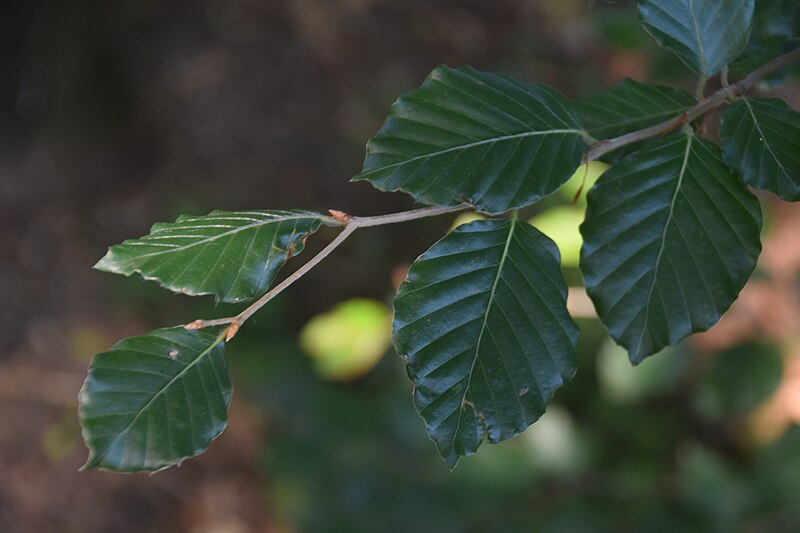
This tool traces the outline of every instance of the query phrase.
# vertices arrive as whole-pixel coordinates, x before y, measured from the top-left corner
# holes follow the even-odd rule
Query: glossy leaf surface
[[[91,452],[84,468],[101,468],[126,472],[158,470],[176,464],[205,450],[211,441],[222,432],[227,423],[227,411],[232,393],[224,353],[224,338],[206,330],[192,331],[178,327],[157,330],[142,336],[122,340],[108,351],[95,356],[80,395],[79,416],[85,441]]]
[[[587,217],[581,228],[584,240],[580,262],[587,290],[601,319],[614,339],[627,349],[634,364],[693,333],[712,327],[734,301],[755,267],[760,248],[761,215],[758,202],[722,163],[718,147],[709,141],[690,134],[662,140],[631,155],[605,173],[588,195]]]
[[[579,331],[566,310],[566,285],[560,274],[558,250],[553,242],[527,223],[516,220],[485,220],[462,225],[435,244],[412,265],[395,298],[394,342],[398,352],[407,360],[407,370],[414,383],[414,401],[430,436],[448,465],[453,468],[460,457],[474,454],[485,435],[492,444],[512,438],[539,418],[556,389],[576,372],[575,349]]]
[[[754,187],[771,191],[786,201],[800,201],[800,114],[789,107],[782,99],[771,99],[742,98],[729,107],[723,115],[720,127],[720,136],[722,143],[722,156],[726,164],[736,172],[745,183]]]
[[[641,0],[638,5],[639,18],[646,29],[660,45],[671,50],[688,66],[701,75],[709,77],[717,73],[727,64],[739,55],[748,41],[754,8],[754,0]]]
[[[233,303],[250,299],[265,291],[272,283],[279,269],[288,258],[302,251],[306,237],[318,229],[325,217],[317,213],[302,211],[215,211],[205,216],[182,215],[173,223],[156,223],[148,235],[112,246],[107,253],[94,267],[100,270],[127,275],[138,273],[147,280],[156,280],[164,287],[176,292],[192,295],[213,294],[222,302]]]
[[[422,203],[450,206],[466,202],[487,213],[499,213],[529,204],[554,191],[569,178],[577,167],[586,148],[580,123],[567,99],[550,87],[523,83],[509,77],[479,71],[470,67],[454,69],[442,65],[434,70],[420,88],[402,96],[393,104],[388,118],[376,136],[369,141],[362,171],[353,180],[367,180],[380,190],[406,192]]]
[[[657,85],[643,84],[629,78],[626,78],[614,86],[574,102],[582,122],[591,135],[598,140],[607,139],[652,126],[679,115],[697,103],[694,97],[684,90]]]

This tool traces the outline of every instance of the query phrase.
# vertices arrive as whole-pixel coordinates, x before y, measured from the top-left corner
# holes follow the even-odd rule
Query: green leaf
[[[771,397],[779,386],[783,372],[783,361],[780,351],[776,346],[758,343],[745,343],[715,355],[707,372],[699,381],[694,391],[694,405],[704,418],[715,419],[742,415],[757,408]]]
[[[455,69],[440,65],[431,73],[421,87],[400,97],[393,105],[388,118],[376,136],[369,141],[362,171],[352,180],[367,180],[380,190],[406,192],[422,203],[450,206],[466,202],[487,213],[498,213],[531,204],[541,197],[553,192],[572,175],[586,149],[583,129],[568,100],[551,87],[523,83],[509,77],[479,71],[467,66]]]
[[[365,298],[352,298],[337,305],[330,311],[313,317],[302,329],[299,336],[300,347],[312,358],[314,368],[321,377],[336,381],[351,381],[362,377],[373,369],[390,347],[391,323],[391,312],[383,302]]]
[[[280,267],[291,257],[303,250],[305,239],[319,228],[321,222],[327,218],[317,212],[293,211],[214,211],[205,216],[182,215],[173,223],[158,223],[152,226],[150,234],[112,246],[107,253],[94,267],[100,270],[127,275],[138,272],[145,279],[158,281],[162,286],[176,292],[191,295],[214,294],[217,299],[227,303],[234,303],[250,299],[264,292],[272,283]]]
[[[107,352],[95,355],[79,397],[79,416],[85,441],[91,453],[83,469],[96,467],[127,472],[160,470],[200,453],[225,429],[232,389],[229,381],[224,353],[224,335],[175,327],[157,330],[142,336],[122,340]]]
[[[756,0],[752,21],[752,29],[748,44],[739,56],[728,65],[732,74],[742,76],[761,66],[781,54],[788,52],[797,47],[797,37],[800,33],[800,0]],[[758,84],[762,86],[768,85],[773,86],[781,84],[792,69],[785,67],[763,78]]]
[[[568,267],[578,267],[580,250],[582,243],[582,239],[579,228],[584,218],[584,209],[576,206],[555,206],[545,210],[528,221],[528,222],[555,242],[559,250],[562,265]]]
[[[556,389],[576,372],[575,349],[579,330],[566,311],[567,288],[560,274],[558,250],[553,242],[530,225],[515,219],[478,221],[460,226],[434,245],[415,261],[395,297],[394,342],[397,350],[407,361],[407,371],[414,383],[414,401],[430,437],[447,464],[453,469],[460,457],[474,454],[487,432],[489,442],[495,443],[514,437],[539,418]]]
[[[585,206],[585,194],[611,165],[601,161],[591,161],[586,164],[582,164],[575,172],[571,178],[559,189],[558,193],[561,197],[578,205]]]
[[[800,201],[800,114],[792,109],[781,99],[742,98],[729,107],[723,114],[720,127],[720,136],[722,143],[722,157],[726,164],[736,172],[745,183],[754,187],[771,191],[786,201]]]
[[[754,0],[639,0],[638,11],[640,20],[647,30],[660,45],[671,50],[688,66],[705,77],[709,77],[720,71],[725,65],[738,56],[747,43],[754,9]]]
[[[680,89],[640,83],[626,77],[615,86],[574,102],[582,122],[592,136],[597,139],[608,139],[655,125],[678,116],[697,103],[696,99],[690,94]],[[603,160],[615,163],[653,140],[630,144],[605,155]]]
[[[626,77],[616,85],[573,102],[582,122],[592,136],[597,139],[608,139],[655,125],[679,115],[698,103],[693,96],[684,90],[657,85],[643,84]]]
[[[760,249],[761,214],[758,202],[722,163],[719,150],[714,144],[690,133],[662,140],[631,155],[605,173],[588,195],[587,217],[581,228],[584,240],[580,264],[587,290],[601,319],[614,339],[628,350],[630,359],[634,364],[693,333],[712,327],[730,306],[754,269]]]
[[[800,10],[800,2],[797,0],[756,0],[753,18],[753,26],[760,36],[788,38],[796,36],[796,24]]]

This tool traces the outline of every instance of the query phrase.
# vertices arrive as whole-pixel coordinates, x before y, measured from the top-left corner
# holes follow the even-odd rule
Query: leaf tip
[[[89,456],[86,461],[78,470],[80,472],[84,472],[89,470],[98,468],[101,464],[101,462],[97,455],[91,450]]]
[[[107,272],[115,272],[114,262],[111,258],[112,251],[111,251],[110,247],[106,254],[91,267],[96,270]]]

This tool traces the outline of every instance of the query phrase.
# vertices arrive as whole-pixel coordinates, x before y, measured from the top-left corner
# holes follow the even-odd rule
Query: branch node
[[[329,209],[328,211],[332,218],[337,221],[343,224],[348,224],[353,218],[353,216],[342,211],[337,210],[333,209]]]
[[[233,321],[227,329],[226,332],[226,336],[225,340],[228,342],[236,335],[240,328],[240,323],[237,321]]]

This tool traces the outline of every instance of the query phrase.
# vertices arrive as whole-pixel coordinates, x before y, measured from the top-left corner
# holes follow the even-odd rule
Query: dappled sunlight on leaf
[[[459,226],[465,224],[478,220],[484,220],[487,218],[477,212],[471,211],[460,214],[456,217],[448,231],[452,231]]]
[[[571,177],[559,190],[558,194],[569,201],[573,201],[580,190],[580,194],[577,199],[579,205],[585,206],[586,202],[586,194],[594,185],[603,173],[611,167],[610,165],[601,161],[592,161],[578,167]]]
[[[561,206],[548,209],[529,220],[529,223],[553,240],[559,248],[562,267],[578,267],[580,254],[580,248],[583,241],[579,229],[584,217],[584,209],[578,207]]]
[[[626,351],[608,338],[598,352],[596,364],[597,375],[601,393],[612,401],[622,404],[630,404],[663,394],[667,394],[676,390],[690,362],[689,353],[678,348],[667,348],[657,356],[646,359],[636,367],[632,366],[628,360]]]
[[[563,474],[575,472],[581,470],[588,458],[586,450],[582,443],[573,419],[569,412],[565,408],[558,405],[550,405],[541,419],[520,437],[539,469],[550,473]]]

